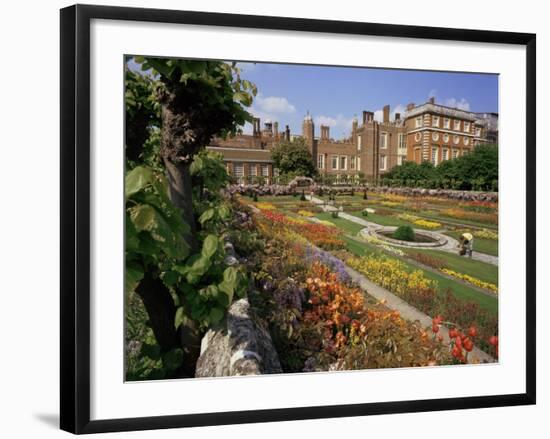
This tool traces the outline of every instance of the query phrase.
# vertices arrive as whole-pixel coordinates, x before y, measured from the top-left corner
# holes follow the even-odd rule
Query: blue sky
[[[362,110],[375,111],[375,117],[380,119],[383,105],[391,105],[392,118],[395,111],[404,113],[407,104],[413,102],[417,104],[426,102],[433,95],[437,103],[476,112],[498,112],[498,75],[490,74],[457,73],[424,71],[396,70],[363,68],[251,63],[237,63],[243,70],[242,77],[250,80],[258,86],[259,93],[251,109],[255,116],[260,117],[262,125],[267,118],[279,122],[279,129],[283,131],[285,124],[289,125],[292,133],[301,134],[302,119],[308,110],[315,122],[316,135],[319,135],[319,127],[321,123],[331,126],[331,137],[338,139],[349,135],[351,130],[351,120],[355,114],[360,119]],[[249,133],[252,127],[246,126],[244,131]]]
[[[250,110],[256,117],[260,117],[262,126],[267,119],[278,121],[281,132],[288,123],[293,134],[301,134],[302,121],[308,110],[314,119],[316,136],[320,134],[320,123],[331,126],[330,136],[336,139],[349,136],[351,131],[351,121],[355,114],[360,119],[363,110],[375,111],[375,118],[381,120],[383,105],[391,105],[391,118],[395,112],[404,113],[408,103],[422,104],[433,96],[437,103],[475,112],[498,112],[498,74],[484,74],[364,68],[297,65],[261,63],[236,63],[242,70],[242,77],[255,83],[258,88],[258,93]],[[140,70],[140,66],[130,60],[128,65],[133,70]],[[251,124],[246,124],[244,131],[251,132]]]

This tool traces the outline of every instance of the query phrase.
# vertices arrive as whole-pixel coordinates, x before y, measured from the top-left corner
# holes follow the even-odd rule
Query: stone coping
[[[427,236],[435,240],[432,242],[413,242],[400,240],[389,237],[383,234],[384,232],[390,233],[395,231],[398,228],[394,226],[382,226],[378,228],[371,228],[367,233],[383,241],[396,245],[414,248],[435,248],[445,246],[448,241],[447,237],[439,233],[435,232],[418,229],[413,229],[416,234]]]

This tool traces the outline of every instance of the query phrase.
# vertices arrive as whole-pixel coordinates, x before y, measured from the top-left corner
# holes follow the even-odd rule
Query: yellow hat
[[[465,239],[470,241],[471,240],[473,239],[473,235],[467,232],[461,235],[465,238]]]

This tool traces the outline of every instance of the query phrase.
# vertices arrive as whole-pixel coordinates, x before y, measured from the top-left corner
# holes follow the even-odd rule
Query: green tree
[[[227,174],[218,156],[200,153],[214,136],[226,136],[237,132],[251,116],[246,110],[256,93],[255,86],[241,77],[235,64],[210,61],[177,60],[135,57],[145,73],[126,72],[126,149],[127,155],[126,198],[126,294],[138,293],[146,308],[149,324],[164,356],[183,348],[182,370],[187,375],[192,375],[199,350],[200,331],[221,319],[235,294],[240,294],[245,288],[245,277],[236,267],[226,267],[224,261],[225,251],[218,229],[230,215],[229,207],[220,202],[220,189],[227,181]]]
[[[274,167],[279,169],[281,175],[301,176],[312,177],[316,175],[316,168],[315,168],[312,156],[302,138],[296,138],[290,141],[284,141],[278,144],[272,151],[271,155],[274,163]]]

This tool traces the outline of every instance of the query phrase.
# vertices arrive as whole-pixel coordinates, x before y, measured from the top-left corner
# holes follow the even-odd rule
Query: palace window
[[[340,156],[340,170],[347,170],[347,156]]]
[[[444,128],[446,129],[450,129],[450,118],[445,118],[444,121]]]
[[[356,156],[350,156],[350,170],[355,170],[356,164]]]
[[[464,144],[464,145],[468,145],[469,143],[469,138],[465,136],[463,140]]]
[[[460,130],[460,120],[455,120],[454,123],[454,130]]]
[[[476,128],[475,133],[476,137],[481,137],[481,128]]]
[[[470,122],[464,122],[464,131],[466,132],[470,132]]]
[[[333,155],[332,157],[331,155],[331,169],[334,170],[338,170],[338,157],[337,155]]]
[[[325,158],[324,154],[318,154],[318,169],[324,169],[325,167]]]
[[[361,157],[357,157],[357,170],[360,171],[361,169]]]
[[[381,133],[380,134],[380,140],[379,142],[380,148],[387,148],[388,144],[388,133],[384,132],[383,132]]]
[[[357,150],[360,151],[361,151],[362,147],[362,137],[363,136],[359,135],[357,137]]]
[[[234,174],[236,177],[240,177],[244,176],[244,167],[243,163],[234,163]]]
[[[438,147],[434,145],[433,147],[432,145],[431,157],[431,161],[433,165],[437,165],[438,153]]]
[[[398,136],[398,149],[405,150],[406,150],[407,147],[406,142],[406,137],[404,133],[399,133]]]
[[[449,151],[448,148],[443,148],[442,153],[442,160],[444,160],[445,161],[449,159],[448,155]]]
[[[380,155],[379,162],[379,166],[380,170],[386,170],[387,164],[387,157],[384,155]]]
[[[416,128],[422,127],[422,116],[418,116],[416,119],[416,120],[415,124]]]
[[[438,116],[432,116],[432,126],[435,127],[439,127],[440,121],[440,117]]]
[[[269,166],[267,165],[263,165],[262,164],[261,169],[262,176],[267,177],[269,176]]]
[[[453,159],[457,158],[458,154],[458,150],[455,148],[453,148],[452,151],[452,157]]]
[[[398,155],[397,160],[397,165],[402,165],[406,160],[406,156],[404,155]]]
[[[248,171],[248,175],[251,176],[257,176],[257,165],[255,164],[249,164]]]

